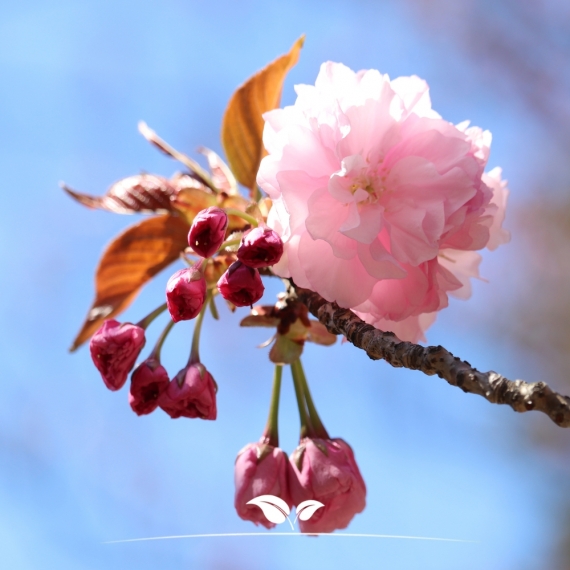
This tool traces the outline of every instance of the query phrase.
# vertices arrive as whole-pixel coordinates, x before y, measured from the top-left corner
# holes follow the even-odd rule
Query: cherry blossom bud
[[[293,478],[289,483],[292,499],[296,505],[305,500],[312,499],[322,502],[325,506],[319,510],[307,521],[299,521],[301,531],[307,533],[326,533],[346,528],[354,516],[365,508],[366,487],[355,460],[353,452],[349,445],[341,439],[332,439],[304,438],[289,460],[292,467]]]
[[[145,343],[145,336],[144,329],[131,323],[120,323],[113,319],[103,321],[103,325],[93,336],[90,342],[90,351],[93,362],[99,371],[107,388],[113,391],[119,390],[125,383],[128,375]]]
[[[236,306],[249,306],[258,301],[263,296],[264,288],[258,270],[245,265],[239,261],[235,261],[227,270],[218,281],[217,286],[222,296]]]
[[[134,412],[138,415],[143,415],[148,414],[154,411],[158,405],[158,399],[167,387],[169,383],[169,378],[166,370],[156,358],[150,357],[135,369],[132,375],[129,397],[129,403]]]
[[[276,525],[268,521],[260,508],[252,504],[247,504],[251,499],[263,495],[271,495],[279,497],[287,503],[291,509],[292,504],[288,486],[289,473],[291,469],[287,456],[284,451],[279,448],[267,444],[257,443],[249,444],[240,451],[237,456],[234,470],[235,486],[235,507],[239,517],[271,529]]]
[[[164,392],[160,395],[158,403],[160,407],[174,419],[179,417],[198,418],[210,420],[215,420],[217,415],[216,398],[217,386],[212,376],[201,363],[193,363],[188,365],[173,378]]]
[[[200,270],[194,267],[190,267],[176,272],[169,278],[166,289],[167,307],[173,321],[178,322],[182,320],[187,320],[195,318],[200,312],[204,304],[206,296],[206,282]]]
[[[216,207],[210,207],[199,212],[194,219],[188,235],[188,242],[191,248],[199,255],[206,258],[211,256],[217,252],[224,240],[228,223],[228,217],[224,210]]]
[[[245,234],[237,253],[238,259],[246,265],[253,268],[257,268],[268,267],[276,263],[280,260],[283,253],[283,243],[280,237],[274,230],[267,228],[256,227]]]

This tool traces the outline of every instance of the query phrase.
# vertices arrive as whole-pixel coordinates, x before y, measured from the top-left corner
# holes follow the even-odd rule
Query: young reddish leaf
[[[296,342],[280,334],[277,334],[275,343],[273,345],[269,353],[269,358],[271,362],[280,365],[285,365],[293,363],[302,356],[303,348],[303,342]]]
[[[205,190],[204,187],[182,187],[179,191],[176,197],[173,201],[173,207],[185,217],[188,224],[191,224],[197,214],[202,210],[217,204],[216,195]]]
[[[245,327],[261,327],[276,328],[280,321],[278,318],[262,315],[252,315],[247,316],[240,321],[240,326]]]
[[[170,198],[175,196],[177,192],[176,186],[166,179],[162,177],[150,174],[140,174],[123,179],[113,184],[103,196],[96,196],[80,193],[63,184],[61,186],[66,193],[83,205],[95,209],[102,209],[112,212],[121,214],[169,212],[174,210]]]
[[[221,199],[220,207],[226,209],[235,209],[244,212],[248,209],[250,202],[242,196],[238,195],[230,195]],[[233,215],[228,215],[228,230],[231,232],[242,230],[249,223],[240,217]]]
[[[195,161],[186,155],[178,151],[172,147],[165,141],[158,136],[144,121],[140,121],[138,125],[139,132],[145,137],[145,139],[162,152],[185,165],[189,170],[214,191],[217,190],[216,189],[209,174]]]
[[[187,247],[187,235],[190,227],[182,217],[166,215],[154,217],[133,225],[113,240],[107,247],[100,260],[95,276],[96,297],[80,330],[70,350],[73,351],[90,338],[105,320],[118,314],[128,307],[142,286],[165,267],[177,259],[182,251]]]
[[[206,157],[212,176],[212,180],[217,189],[230,195],[240,194],[237,187],[237,182],[233,174],[226,163],[213,151],[202,146],[198,151]]]
[[[330,346],[336,342],[336,335],[329,332],[323,324],[318,321],[311,319],[310,322],[311,326],[308,330],[307,340],[320,345],[326,346]]]
[[[302,35],[293,45],[289,53],[278,58],[253,76],[236,91],[231,98],[224,116],[222,126],[222,143],[230,166],[235,176],[240,183],[253,191],[256,183],[256,177],[263,151],[262,138],[264,123],[262,114],[277,107],[280,101],[282,86],[287,73],[298,61],[300,51],[305,40]]]

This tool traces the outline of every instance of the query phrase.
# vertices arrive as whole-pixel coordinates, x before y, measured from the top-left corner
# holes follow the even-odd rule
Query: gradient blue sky
[[[501,165],[510,182],[512,207],[528,199],[531,183],[557,150],[516,100],[507,100],[484,73],[443,38],[430,35],[404,6],[392,1],[184,2],[61,0],[57,3],[29,1],[0,8],[0,133],[3,206],[0,212],[0,253],[4,269],[0,281],[1,363],[3,391],[0,401],[0,558],[7,569],[114,569],[137,568],[264,569],[349,568],[499,570],[540,568],[556,521],[547,507],[559,500],[541,454],[522,442],[531,420],[450,387],[439,379],[373,362],[350,345],[306,348],[305,366],[328,431],[351,442],[368,487],[368,507],[349,527],[351,532],[456,538],[479,541],[475,544],[391,540],[279,538],[274,537],[191,540],[105,545],[103,541],[160,535],[255,531],[254,526],[239,519],[233,509],[233,462],[238,449],[259,437],[266,418],[272,371],[265,352],[254,347],[266,338],[267,330],[241,330],[236,325],[246,311],[205,322],[202,357],[219,383],[219,419],[215,422],[172,420],[160,412],[138,419],[128,407],[126,390],[112,394],[105,389],[84,348],[71,356],[66,352],[92,299],[95,262],[107,241],[137,218],[86,210],[62,195],[58,181],[89,193],[100,194],[114,181],[142,170],[170,176],[178,166],[152,148],[135,131],[141,118],[174,146],[191,154],[201,144],[220,152],[219,129],[224,108],[233,90],[251,74],[285,51],[302,32],[308,36],[299,63],[286,80],[282,103],[294,102],[293,84],[313,82],[323,60],[340,61],[356,69],[376,68],[393,76],[415,74],[429,80],[434,108],[453,123],[469,118],[495,135],[489,167]],[[452,302],[429,332],[428,342],[442,345],[484,370],[495,369],[512,378],[539,379],[532,361],[488,323],[506,315],[503,306],[524,269],[524,253],[515,234],[510,245],[486,256],[481,270],[490,283],[477,282],[470,302]],[[296,444],[298,422],[291,384],[286,371],[281,416],[282,447],[291,452]],[[192,325],[186,323],[176,328],[164,351],[166,367],[174,374],[185,362]],[[123,318],[135,321],[161,302],[169,269],[145,289]],[[277,293],[275,284],[268,286],[267,302]]]

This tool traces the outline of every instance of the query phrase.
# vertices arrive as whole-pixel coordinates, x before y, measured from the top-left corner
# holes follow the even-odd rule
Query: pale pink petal
[[[429,87],[425,81],[416,76],[411,76],[407,77],[400,77],[391,81],[392,88],[395,92],[402,100],[406,115],[413,113],[421,117],[428,117],[437,118],[441,117],[431,108],[431,102],[429,94]]]
[[[482,258],[477,252],[446,249],[440,251],[438,260],[440,265],[452,274],[462,285],[458,288],[449,292],[454,297],[465,300],[469,298],[472,293],[470,278],[475,278],[480,279],[479,272],[479,266]]]
[[[346,225],[340,228],[340,231],[347,237],[358,242],[365,244],[370,244],[375,240],[382,229],[383,225],[383,219],[384,207],[379,204],[370,204],[363,206],[357,210],[358,216],[358,222],[348,229],[344,229]]]
[[[501,180],[501,169],[497,167],[483,175],[483,181],[490,187],[493,192],[493,196],[490,203],[496,207],[493,213],[493,221],[489,229],[490,237],[486,247],[491,250],[495,250],[498,246],[510,242],[510,232],[501,227],[505,217],[505,212],[509,191],[507,187],[507,181]]]
[[[377,238],[370,248],[367,244],[358,244],[358,255],[361,262],[364,267],[369,274],[377,279],[403,279],[407,274],[405,270],[384,247]]]
[[[325,299],[336,302],[341,306],[346,308],[356,306],[367,298],[377,279],[368,274],[357,256],[349,260],[341,259],[334,256],[331,246],[323,240],[312,240],[306,232],[301,237],[298,250],[298,258],[305,271],[307,281],[311,284],[307,287],[320,293]],[[358,287],[354,287],[354,283],[358,283]]]
[[[356,254],[356,243],[338,231],[346,220],[350,213],[350,205],[340,203],[332,197],[326,188],[313,192],[308,201],[309,213],[306,220],[306,227],[307,231],[314,241],[321,239],[327,241],[332,248],[335,256],[345,259],[352,259]]]

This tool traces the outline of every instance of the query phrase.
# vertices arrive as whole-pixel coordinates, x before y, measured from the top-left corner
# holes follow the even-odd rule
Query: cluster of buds
[[[218,279],[217,287],[222,297],[236,307],[249,306],[260,300],[265,290],[258,270],[270,267],[279,261],[283,253],[283,244],[279,235],[268,227],[253,227],[242,235],[236,254],[237,258]],[[188,235],[188,245],[200,258],[211,258],[223,247],[228,229],[228,214],[220,207],[210,207],[198,212],[194,219]],[[167,288],[168,307],[174,321],[194,318],[197,306],[204,302],[206,286],[198,264],[193,270],[183,270],[173,275]],[[232,213],[241,214],[232,209]],[[250,222],[255,220],[247,216]]]
[[[287,505],[289,512],[296,504],[300,528],[303,533],[328,533],[347,527],[353,517],[366,507],[366,487],[355,460],[352,448],[342,439],[329,437],[315,408],[300,361],[299,359],[291,365],[301,420],[301,436],[299,445],[289,458],[279,446],[277,423],[282,366],[277,365],[269,417],[265,431],[259,443],[248,444],[238,454],[235,464],[235,507],[239,518],[270,528],[276,526],[259,507],[255,499],[261,496],[277,497]],[[298,508],[308,502],[318,505],[317,510],[309,517],[302,516]]]
[[[217,384],[200,359],[198,350],[201,327],[207,307],[218,318],[214,297],[219,293],[233,310],[237,307],[251,307],[251,314],[241,321],[241,326],[259,326],[275,328],[275,333],[265,346],[271,345],[268,358],[277,365],[267,429],[260,442],[247,445],[237,456],[235,468],[235,507],[240,518],[271,528],[276,525],[258,505],[260,496],[270,496],[288,513],[296,505],[301,531],[308,533],[326,533],[345,528],[353,517],[364,509],[366,488],[350,447],[342,439],[330,439],[316,412],[299,360],[306,342],[329,346],[337,340],[321,323],[309,318],[307,307],[297,301],[290,291],[282,296],[275,306],[254,306],[264,295],[262,276],[282,274],[283,240],[267,223],[272,204],[271,198],[256,198],[257,192],[252,188],[249,201],[240,194],[237,181],[229,168],[213,151],[202,149],[210,168],[209,173],[190,158],[175,150],[142,122],[138,127],[145,138],[162,151],[183,163],[190,172],[175,175],[170,179],[147,174],[126,178],[113,185],[104,196],[96,197],[63,188],[75,199],[86,206],[121,213],[155,213],[167,215],[133,227],[128,239],[115,240],[113,247],[123,249],[132,237],[160,235],[166,245],[163,260],[169,262],[179,252],[189,265],[169,276],[166,286],[166,303],[137,323],[120,323],[113,319],[105,320],[90,342],[91,356],[107,388],[115,392],[122,388],[131,374],[128,402],[138,416],[151,414],[159,408],[172,418],[197,418],[214,421],[217,416]],[[277,426],[281,372],[284,365],[291,365],[301,420],[300,444],[289,457],[279,446]],[[160,353],[164,342],[175,323],[195,319],[190,356],[185,366],[172,378],[162,363]],[[149,355],[135,367],[136,362],[146,343],[146,329],[157,316],[167,310],[170,318]],[[92,322],[89,318],[73,346],[79,346],[91,330]],[[160,267],[148,256],[147,278]],[[125,305],[113,304],[105,315],[113,316]],[[95,305],[98,311],[109,307]],[[127,254],[125,271],[129,271]]]
[[[261,299],[264,291],[264,287],[260,276],[259,269],[267,268],[278,262],[283,253],[283,244],[278,234],[269,228],[255,227],[244,233],[237,251],[237,259],[220,278],[217,285],[222,296],[234,305],[239,307],[252,305]]]
[[[199,339],[204,308],[203,302],[194,331],[191,354],[188,363],[174,378],[170,379],[168,373],[159,360],[162,346],[176,320],[172,319],[163,331],[151,353],[132,373],[129,395],[129,403],[133,411],[139,416],[149,414],[159,407],[172,418],[187,417],[214,420],[217,414],[216,401],[217,386],[212,376],[200,361],[198,350]],[[107,320],[91,339],[90,348],[92,359],[99,371],[106,386],[113,391],[119,390],[125,383],[129,372],[133,369],[135,362],[145,343],[145,329],[166,307],[166,303],[137,324],[125,323],[121,324],[114,320]]]
[[[289,458],[283,450],[262,442],[247,445],[238,454],[235,465],[235,508],[240,518],[271,529],[275,524],[269,521],[251,500],[261,495],[271,495],[281,498],[290,508],[308,500],[315,500],[325,505],[308,520],[299,519],[300,530],[305,533],[327,533],[346,528],[354,516],[364,510],[366,502],[366,487],[355,460],[351,447],[342,438],[325,439],[308,437],[301,440],[299,445]]]
[[[200,361],[197,347],[205,304],[212,294],[205,276],[209,259],[223,247],[228,229],[228,213],[219,207],[207,207],[196,214],[188,234],[188,245],[201,259],[194,265],[177,271],[169,278],[166,288],[166,304],[137,324],[118,322],[112,319],[106,320],[92,338],[90,344],[91,356],[107,387],[114,391],[121,389],[145,344],[145,329],[164,308],[168,309],[171,319],[150,356],[135,369],[132,375],[129,402],[133,410],[139,415],[149,414],[159,407],[173,418],[186,417],[214,420],[217,414],[216,401],[217,385],[211,375]],[[278,262],[283,252],[283,245],[279,236],[268,228],[254,227],[242,235],[235,260],[217,280],[217,287],[223,297],[235,306],[248,306],[259,300],[265,291],[258,270]],[[199,317],[195,329],[191,356],[186,366],[171,380],[160,361],[160,349],[173,323]]]

